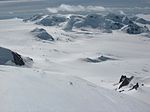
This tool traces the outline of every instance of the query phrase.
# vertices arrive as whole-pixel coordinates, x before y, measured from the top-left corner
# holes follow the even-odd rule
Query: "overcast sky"
[[[138,6],[143,6],[141,7],[145,6],[147,7],[149,6],[150,8],[150,0],[0,0],[0,3],[5,2],[11,2],[9,1],[14,2],[23,2],[28,1],[26,2],[37,1],[42,1],[44,3],[49,3],[51,5],[57,5],[65,3],[66,4],[83,4],[81,5],[86,4],[93,4],[109,6],[135,6],[133,5]]]
[[[106,10],[103,8],[119,8],[118,10],[123,10],[121,9],[120,8],[132,8],[132,12],[139,11],[137,12],[147,13],[147,12],[150,13],[150,0],[0,0],[0,18],[6,18],[13,17],[17,15],[25,16],[34,14],[47,11],[48,8],[49,12],[59,12],[66,5],[68,5],[67,8],[70,5],[74,5],[70,7],[79,7],[77,6],[80,5],[81,5],[80,10],[86,10],[90,8],[90,10]],[[144,8],[144,10],[141,10],[141,8]],[[65,4],[65,5],[64,5],[61,4]],[[146,8],[146,11],[145,10]]]

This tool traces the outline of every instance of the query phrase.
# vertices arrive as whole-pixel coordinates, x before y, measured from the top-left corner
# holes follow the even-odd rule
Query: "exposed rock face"
[[[33,61],[31,58],[27,57],[23,57],[19,54],[15,52],[5,48],[1,47],[0,48],[0,65],[16,65],[21,66],[26,65],[26,63]]]
[[[105,18],[103,16],[96,14],[89,14],[91,15],[87,15],[84,22],[84,26],[89,26],[93,28],[97,28],[102,26],[104,21],[105,21]]]
[[[110,21],[107,20],[105,23],[105,25],[103,27],[104,29],[109,30],[116,30],[121,29],[124,25],[122,23]]]
[[[122,29],[123,31],[129,34],[139,34],[149,32],[149,30],[146,26],[144,27],[138,25],[134,23],[128,25]]]
[[[121,76],[121,78],[120,81],[119,81],[121,84],[120,83],[119,89],[122,88],[123,86],[127,86],[131,81],[134,78],[134,76],[132,76],[130,78],[127,78],[126,76]],[[121,82],[120,81],[121,81]]]
[[[121,23],[111,20],[105,18],[104,16],[96,14],[90,14],[85,17],[79,16],[81,17],[77,16],[71,16],[68,22],[67,23],[67,27],[65,27],[72,30],[73,27],[79,28],[83,28],[81,27],[86,28],[84,27],[95,28],[102,29],[106,31],[107,30],[116,30],[122,28],[124,25]]]
[[[25,22],[32,21],[36,21],[42,19],[44,15],[42,14],[35,14],[37,15],[33,15],[32,17],[22,20]]]
[[[130,89],[128,90],[133,90],[133,89],[137,90],[139,88],[139,84],[137,83]]]
[[[122,75],[119,81],[120,82],[113,85],[116,86],[117,86],[115,90],[117,90],[119,92],[127,92],[133,90],[138,90],[138,88],[144,86],[144,84],[140,82],[142,81],[138,79],[140,78],[138,77],[133,76],[129,77],[125,76],[127,75]]]
[[[47,26],[52,26],[59,25],[61,23],[66,21],[66,18],[65,17],[56,15],[51,15],[53,16],[48,16],[44,18],[35,24],[37,24]]]
[[[113,20],[111,21],[122,23],[122,21],[125,16],[126,15],[118,14],[110,13],[106,15],[105,18],[106,19]]]
[[[150,21],[148,21],[142,18],[137,18],[135,21],[142,24],[149,24],[150,26]]]
[[[119,81],[119,83],[123,81],[123,80],[127,78],[125,75],[122,75]]]
[[[99,56],[101,57],[93,58],[86,58],[82,60],[88,62],[93,63],[97,63],[110,60],[115,60],[115,59],[104,56]]]
[[[126,16],[123,18],[122,19],[122,23],[125,25],[132,24],[133,22],[131,19]]]
[[[13,52],[12,53],[14,60],[13,60],[16,65],[21,65],[19,66],[25,65],[25,64],[21,56],[22,55],[17,54],[19,53]]]
[[[13,60],[14,60],[11,50],[1,47],[0,48],[0,65],[4,65]]]
[[[35,29],[30,32],[34,35],[34,36],[40,38],[38,39],[45,40],[54,41],[54,38],[49,34],[48,34],[46,30],[42,28],[35,28]]]
[[[118,15],[110,13],[111,14],[109,14],[105,16],[97,14],[90,14],[84,17],[80,16],[81,17],[77,16],[71,16],[67,24],[67,25],[71,27],[68,29],[72,29],[74,27],[79,28],[86,27],[95,28],[102,29],[107,31],[107,30],[111,31],[109,30],[116,30],[120,29],[125,25],[133,22],[127,17],[123,15]]]
[[[66,24],[65,24],[63,29],[67,31],[70,31],[74,28],[72,27],[76,27],[79,28],[83,26],[83,18],[80,16],[70,16],[70,18],[68,20]]]
[[[32,17],[28,19],[23,20],[26,21],[31,21],[39,25],[50,26],[61,26],[62,24],[63,28],[62,29],[67,31],[71,31],[74,28],[78,28],[82,29],[82,28],[86,29],[87,28],[99,29],[102,31],[107,32],[109,33],[113,31],[111,30],[118,30],[120,29],[125,32],[129,34],[139,34],[144,33],[149,31],[149,30],[146,26],[144,27],[142,26],[145,25],[150,24],[150,21],[145,20],[145,19],[134,16],[133,17],[125,15],[126,14],[121,14],[109,13],[105,15],[96,14],[96,13],[94,14],[89,14],[85,16],[81,15],[73,15],[67,16],[55,14],[53,15],[47,15],[45,16],[41,14],[35,15]],[[137,23],[141,23],[141,24],[137,24]],[[143,25],[141,25],[142,23]]]

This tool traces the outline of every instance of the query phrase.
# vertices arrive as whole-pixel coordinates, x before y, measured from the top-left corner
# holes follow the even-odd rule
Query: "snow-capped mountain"
[[[134,34],[149,33],[149,28],[145,25],[149,25],[150,21],[134,16],[136,17],[128,17],[127,15],[121,14],[109,13],[105,15],[95,14],[81,15],[76,14],[76,15],[60,15],[55,14],[49,15],[35,15],[22,21],[29,22],[29,21],[39,25],[48,26],[57,26],[62,27],[63,30],[67,31],[71,31],[75,28],[80,29],[85,29],[90,28],[102,30],[105,32],[112,32],[112,30],[121,30],[129,34]],[[138,25],[138,23],[142,24],[143,25]]]

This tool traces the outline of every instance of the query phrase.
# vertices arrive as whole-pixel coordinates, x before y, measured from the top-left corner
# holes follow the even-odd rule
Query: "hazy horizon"
[[[38,13],[45,13],[49,7],[56,8],[60,6],[61,4],[74,5],[74,6],[78,5],[87,6],[89,5],[93,7],[95,6],[99,6],[107,8],[111,8],[111,10],[121,10],[126,12],[135,13],[137,14],[141,12],[144,13],[149,14],[150,12],[150,1],[148,0],[124,0],[126,1],[122,0],[54,0],[56,1],[52,0],[0,0],[0,18],[9,18],[14,17],[19,15],[20,17],[24,17],[27,15],[32,15]]]

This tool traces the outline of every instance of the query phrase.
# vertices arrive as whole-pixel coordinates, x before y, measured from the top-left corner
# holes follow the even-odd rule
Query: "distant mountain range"
[[[0,3],[0,19],[5,18],[15,17],[18,16],[22,17],[27,15],[28,13],[28,16],[31,15],[38,13],[44,13],[48,7],[57,7],[61,5],[62,4],[77,5],[81,5],[85,6],[87,5],[98,6],[102,6],[108,8],[120,8],[117,10],[124,10],[121,8],[132,8],[133,11],[132,12],[138,11],[138,13],[140,12],[145,13],[149,13],[150,11],[149,7],[150,5],[150,1],[148,0],[1,0]],[[134,10],[134,7],[138,8],[138,9]],[[144,8],[144,10],[142,9],[143,10],[139,9],[140,8]]]

